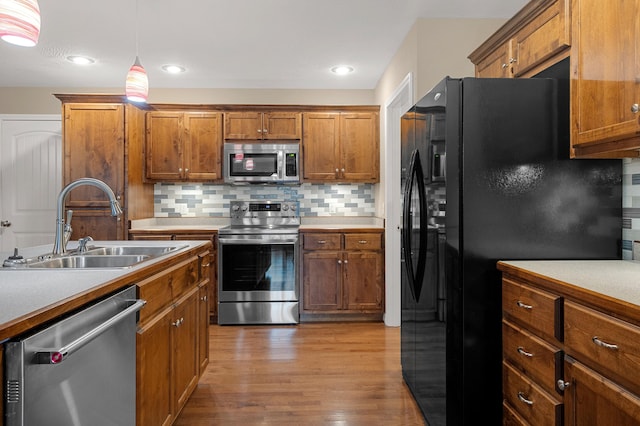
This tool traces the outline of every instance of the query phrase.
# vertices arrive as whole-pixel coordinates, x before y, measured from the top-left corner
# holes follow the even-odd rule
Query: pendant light
[[[9,43],[21,46],[32,47],[36,45],[39,37],[41,20],[39,6],[37,0],[0,0],[0,38]]]
[[[148,78],[145,69],[141,64],[138,55],[139,46],[138,35],[138,1],[136,0],[136,57],[134,63],[129,70],[126,79],[125,93],[128,100],[134,102],[146,102],[148,97]]]

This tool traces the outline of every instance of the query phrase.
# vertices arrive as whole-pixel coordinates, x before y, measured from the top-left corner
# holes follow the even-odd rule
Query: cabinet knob
[[[518,61],[514,58],[510,58],[509,63],[515,63]]]
[[[341,171],[343,174],[345,172],[345,168],[342,168]]]
[[[570,382],[567,382],[562,379],[558,379],[557,384],[557,386],[559,390],[563,391],[570,386]]]
[[[172,325],[176,327],[180,327],[183,322],[184,322],[184,318],[179,318],[181,319],[178,319],[174,322],[172,322]]]
[[[263,133],[268,133],[268,129],[263,129]]]
[[[206,302],[208,298],[207,296],[204,296],[200,298],[201,301]]]
[[[636,103],[631,106],[631,112],[634,113],[638,113],[640,110],[640,105]]]
[[[348,264],[348,260],[344,260],[344,264]]]
[[[338,260],[338,264],[342,264],[342,260]]]
[[[358,243],[361,244],[366,244],[369,242],[366,240],[359,240]]]
[[[187,167],[185,170],[185,173],[188,173],[189,171],[189,170]]]
[[[339,169],[337,167],[335,170],[336,173],[339,173]]]
[[[180,168],[177,170],[181,173],[182,172],[182,168]]]
[[[262,133],[262,130],[261,129],[257,129],[257,133]]]
[[[502,64],[502,69],[505,69],[509,66],[505,63]]]
[[[318,239],[317,244],[326,244],[326,240],[319,240]]]

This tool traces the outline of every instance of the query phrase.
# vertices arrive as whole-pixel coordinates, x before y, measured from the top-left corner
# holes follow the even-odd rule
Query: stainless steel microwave
[[[268,183],[275,184],[300,184],[300,147],[299,143],[237,143],[225,142],[223,151],[224,159],[223,166],[224,182],[230,184]]]

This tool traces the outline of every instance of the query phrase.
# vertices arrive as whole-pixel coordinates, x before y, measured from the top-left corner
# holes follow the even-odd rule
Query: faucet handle
[[[87,249],[87,243],[90,241],[94,241],[92,237],[91,236],[87,236],[78,240],[78,252],[80,253],[84,253]]]

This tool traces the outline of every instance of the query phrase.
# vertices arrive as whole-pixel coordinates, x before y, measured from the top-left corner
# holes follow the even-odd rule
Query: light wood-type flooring
[[[400,328],[385,326],[381,323],[305,323],[295,326],[226,326],[210,325],[210,362],[194,393],[182,411],[175,424],[181,426],[208,425],[342,425],[424,425],[421,414],[402,378],[400,359]]]

